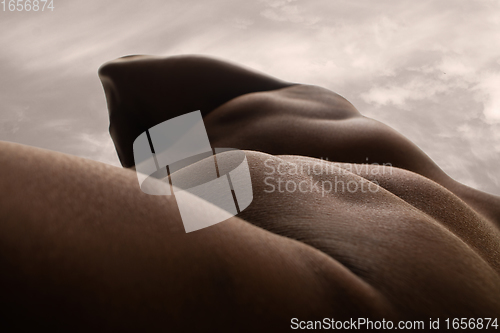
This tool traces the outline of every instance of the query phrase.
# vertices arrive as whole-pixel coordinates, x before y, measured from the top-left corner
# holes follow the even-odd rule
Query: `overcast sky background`
[[[103,62],[128,54],[170,55],[188,53],[212,55],[239,63],[289,81],[320,85],[339,93],[352,102],[362,113],[392,126],[415,142],[455,179],[481,190],[500,195],[500,0],[398,1],[282,0],[218,0],[212,1],[144,0],[140,1],[54,0],[54,12],[0,12],[0,139],[44,148],[89,158],[118,166],[119,162],[107,131],[108,125],[105,97],[96,71]]]

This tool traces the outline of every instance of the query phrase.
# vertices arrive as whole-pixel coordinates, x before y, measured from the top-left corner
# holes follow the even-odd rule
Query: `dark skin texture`
[[[498,317],[500,313],[500,263],[499,198],[467,187],[449,178],[417,147],[393,129],[361,115],[346,99],[321,87],[289,83],[213,59],[198,56],[160,57],[138,57],[122,58],[104,65],[99,71],[106,93],[110,115],[110,131],[125,170],[79,158],[10,143],[1,143],[0,258],[3,307],[10,306],[5,323],[25,328],[118,331],[156,330],[178,332],[288,332],[291,318],[310,320],[325,318],[420,319],[456,317]],[[185,234],[174,196],[151,196],[140,192],[133,168],[132,144],[137,135],[168,118],[200,109],[212,146],[245,149],[251,173],[254,199],[251,205],[236,217],[202,230]],[[274,177],[285,182],[319,181],[319,189],[325,190],[322,181],[340,181],[373,186],[371,191],[289,192],[269,191],[269,169],[281,165],[282,170],[321,165],[321,173],[286,173]],[[369,162],[391,163],[393,167],[371,166],[355,169],[369,157]],[[202,173],[203,161],[177,172]],[[192,197],[192,210],[200,207],[199,199]],[[316,158],[325,158],[340,163],[322,162]],[[40,170],[34,178],[32,169]]]
[[[402,135],[388,126],[372,119],[362,116],[358,110],[342,96],[321,87],[290,83],[225,62],[211,58],[199,56],[180,56],[164,58],[148,56],[130,56],[112,61],[102,66],[99,71],[107,96],[110,119],[110,131],[123,167],[134,167],[132,145],[136,137],[147,129],[166,120],[194,110],[201,110],[212,147],[228,147],[259,151],[275,155],[296,155],[327,159],[331,161],[351,163],[373,163],[386,164],[412,171],[428,178],[447,188],[496,224],[500,226],[500,211],[499,198],[473,189],[456,182],[447,175],[418,147]]]

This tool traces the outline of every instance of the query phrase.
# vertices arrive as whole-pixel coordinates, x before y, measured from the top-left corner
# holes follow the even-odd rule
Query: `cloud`
[[[302,23],[306,25],[312,25],[321,20],[318,16],[307,15],[303,12],[299,6],[295,4],[290,5],[297,0],[261,0],[261,2],[264,2],[268,8],[265,9],[260,12],[260,15],[270,20],[282,22]]]
[[[253,20],[252,20],[239,17],[235,17],[233,18],[225,20],[235,28],[238,29],[246,29],[255,23],[254,22]]]
[[[268,6],[274,8],[280,8],[289,4],[290,3],[296,2],[298,0],[259,0],[259,2],[264,3]]]
[[[78,153],[75,155],[119,167],[121,167],[115,151],[114,145],[110,136],[106,133],[94,133],[82,132],[84,133],[79,133],[74,136],[74,143],[73,141],[68,148]]]
[[[366,93],[362,93],[361,98],[368,103],[374,103],[378,105],[386,105],[391,103],[402,108],[408,108],[408,102],[415,100],[429,99],[438,94],[447,92],[455,86],[451,84],[446,84],[442,81],[430,78],[418,76],[408,82],[401,84],[395,84],[372,88]]]
[[[477,83],[473,88],[476,92],[476,98],[482,102],[484,106],[483,112],[485,117],[487,121],[494,123],[500,123],[500,71],[498,72],[493,72],[483,73],[479,78]]]
[[[0,135],[4,136],[8,136],[10,134],[16,134],[20,130],[23,123],[29,120],[26,110],[29,108],[16,105],[12,105],[7,111],[4,105],[4,111],[2,119],[0,119]]]
[[[454,57],[448,56],[444,56],[441,60],[441,62],[435,66],[436,69],[442,72],[448,76],[443,76],[444,80],[453,77],[461,77],[470,82],[472,76],[475,74],[475,67],[473,63],[467,63],[471,60],[463,57],[455,56]]]

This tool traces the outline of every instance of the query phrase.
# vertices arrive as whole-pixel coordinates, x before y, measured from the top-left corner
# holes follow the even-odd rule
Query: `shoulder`
[[[121,58],[108,62],[101,66],[98,73],[103,85],[106,95],[110,119],[110,133],[114,141],[122,164],[127,167],[133,166],[132,145],[134,139],[147,129],[166,120],[198,109],[205,116],[221,105],[241,95],[257,92],[279,89],[293,84],[226,61],[210,57],[194,55],[164,57],[148,56],[137,56]]]

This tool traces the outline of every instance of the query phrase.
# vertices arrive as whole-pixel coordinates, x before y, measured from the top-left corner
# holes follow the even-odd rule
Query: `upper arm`
[[[98,71],[105,90],[110,114],[110,131],[122,164],[126,167],[133,166],[132,145],[133,141],[136,137],[147,129],[165,120],[193,111],[200,110],[204,116],[217,107],[234,98],[247,93],[279,89],[293,84],[275,78],[231,63],[208,57],[191,55],[166,57],[142,56],[122,58],[104,64]]]

